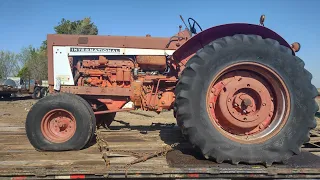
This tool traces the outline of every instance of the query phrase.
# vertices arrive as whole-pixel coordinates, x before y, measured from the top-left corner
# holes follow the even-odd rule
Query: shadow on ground
[[[30,96],[18,96],[16,97],[7,97],[9,98],[0,97],[0,101],[18,101],[29,100],[33,98]]]
[[[198,148],[195,148],[183,137],[179,127],[174,124],[153,123],[149,126],[130,126],[130,124],[120,120],[117,121],[125,125],[125,128],[132,130],[138,130],[142,134],[148,134],[148,132],[158,130],[160,131],[159,135],[162,141],[168,145],[171,145],[175,143],[180,143],[172,149],[175,149],[167,153],[166,158],[169,166],[174,167],[198,167],[218,167],[223,168],[238,167],[249,168],[253,166],[251,165],[241,163],[238,165],[233,165],[229,162],[218,164],[213,160],[209,160],[205,159],[201,152]],[[296,155],[291,158],[284,164],[278,163],[274,163],[271,167],[284,167],[305,168],[320,167],[320,157],[308,152],[303,151],[300,155]],[[109,130],[119,130],[124,128],[124,126],[112,126]],[[263,164],[258,164],[258,166],[265,167],[261,165]],[[320,116],[320,113],[316,114]]]

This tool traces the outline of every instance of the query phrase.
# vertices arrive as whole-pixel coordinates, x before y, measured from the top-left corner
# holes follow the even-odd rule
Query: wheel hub
[[[76,123],[75,119],[72,114],[68,111],[61,109],[56,109],[47,113],[43,118],[41,124],[41,130],[45,138],[50,141],[56,143],[60,143],[65,142],[71,138],[74,134],[76,129]]]
[[[266,76],[262,76],[258,73],[260,70],[251,67],[247,69],[246,68],[236,69],[227,73],[222,74],[209,88],[207,101],[208,105],[208,110],[212,120],[216,124],[227,133],[241,137],[248,138],[251,136],[256,136],[270,126],[272,122],[272,119],[275,115],[275,101],[276,97],[282,97],[278,94],[275,94],[272,88],[274,80],[270,77],[272,77],[266,69],[261,68],[261,72],[264,72]],[[281,88],[277,84],[273,87],[280,89]],[[279,105],[283,105],[282,101]]]

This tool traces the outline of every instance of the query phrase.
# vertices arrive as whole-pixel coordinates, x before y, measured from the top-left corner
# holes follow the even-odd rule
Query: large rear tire
[[[182,128],[182,132],[187,136],[192,144],[200,148],[204,156],[209,159],[214,159],[218,162],[231,161],[234,165],[240,162],[251,163],[263,163],[269,165],[275,162],[284,162],[295,154],[299,154],[301,145],[309,140],[309,130],[316,127],[314,116],[318,108],[314,99],[317,94],[317,90],[311,83],[312,75],[304,67],[303,61],[292,55],[292,51],[288,48],[280,45],[277,41],[270,39],[263,39],[259,36],[253,35],[237,35],[230,37],[225,37],[214,41],[207,45],[188,61],[176,87],[175,115],[177,120],[177,124]]]
[[[90,112],[87,105],[81,100],[74,95],[68,94],[60,93],[58,94],[50,95],[41,99],[32,107],[27,116],[26,123],[26,128],[27,136],[30,142],[37,150],[50,151],[79,150],[85,147],[92,136],[94,123],[95,121],[94,116]]]

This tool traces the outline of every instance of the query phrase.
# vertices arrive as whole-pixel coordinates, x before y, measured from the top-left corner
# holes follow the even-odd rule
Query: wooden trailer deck
[[[104,153],[103,142],[99,140],[99,143],[93,142],[91,146],[81,151],[57,152],[38,152],[31,146],[25,134],[24,122],[28,109],[36,101],[32,100],[25,100],[21,101],[0,101],[0,178],[50,179],[91,178],[100,178],[104,177],[113,178],[156,178],[209,178],[207,177],[220,178],[253,177],[258,178],[311,178],[315,179],[320,178],[320,131],[314,130],[310,142],[304,148],[303,153],[290,159],[286,164],[277,164],[267,168],[262,165],[232,165],[227,163],[219,164],[204,159],[197,150],[193,149],[188,142],[183,139],[179,129],[174,125],[171,116],[172,112],[166,112],[163,116],[146,114],[140,115],[135,112],[131,113],[124,112],[117,114],[116,121],[110,130],[100,130],[101,134],[98,136],[107,142],[109,151]],[[180,143],[171,150],[168,146],[175,143]],[[171,152],[164,153],[164,148]],[[151,155],[156,157],[146,160]],[[164,121],[164,125],[158,122]]]

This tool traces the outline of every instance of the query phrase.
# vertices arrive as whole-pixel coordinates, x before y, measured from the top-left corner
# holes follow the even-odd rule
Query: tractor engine
[[[85,86],[106,87],[116,87],[129,88],[132,80],[132,71],[134,67],[134,61],[126,57],[117,57],[116,59],[108,58],[108,59],[104,56],[99,56],[98,59],[93,59],[92,57],[86,58],[81,59],[83,60],[78,60],[74,69],[75,74],[74,75],[75,83],[79,86]]]
[[[80,86],[92,87],[111,88],[127,88],[131,89],[132,95],[129,97],[110,97],[110,100],[100,99],[97,100],[106,105],[108,109],[119,109],[126,103],[131,100],[136,107],[140,107],[144,110],[151,110],[160,112],[164,109],[171,109],[174,101],[174,95],[173,91],[177,80],[174,76],[166,76],[168,67],[167,66],[167,60],[166,56],[89,56],[87,57],[79,56],[69,57],[70,64],[73,70],[75,85]]]

